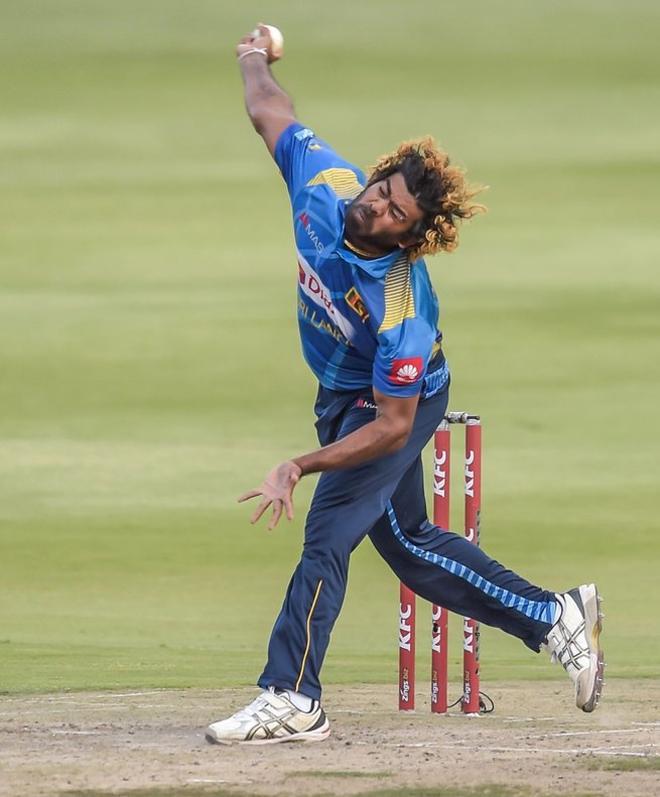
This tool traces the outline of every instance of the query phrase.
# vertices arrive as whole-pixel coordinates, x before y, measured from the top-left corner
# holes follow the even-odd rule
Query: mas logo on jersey
[[[309,216],[305,211],[299,214],[298,218],[314,247],[320,255],[323,251],[324,247],[319,238],[317,233],[313,228]]]
[[[353,285],[344,296],[347,303],[357,314],[364,323],[369,318],[369,314],[362,298],[355,287]]]
[[[423,369],[423,362],[421,357],[411,357],[413,358],[395,359],[392,364],[390,374],[390,379],[393,383],[404,385],[411,384],[417,381],[422,373]]]

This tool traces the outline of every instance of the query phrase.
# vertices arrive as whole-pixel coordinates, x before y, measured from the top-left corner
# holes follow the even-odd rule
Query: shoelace
[[[561,618],[556,625],[562,637],[561,642],[564,646],[551,650],[548,644],[542,645],[550,654],[550,658],[551,664],[561,663],[565,670],[570,663],[576,670],[580,669],[578,658],[585,652],[576,637],[584,632],[584,626],[568,634],[568,630]],[[577,648],[578,654],[574,655],[571,649],[571,644]],[[567,660],[563,661],[561,657],[567,654]]]

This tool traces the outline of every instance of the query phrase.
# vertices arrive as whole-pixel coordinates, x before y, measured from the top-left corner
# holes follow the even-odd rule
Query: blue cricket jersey
[[[330,390],[353,391],[372,387],[389,396],[429,396],[446,387],[449,375],[440,345],[441,335],[438,329],[438,302],[423,259],[410,263],[400,249],[378,258],[366,258],[350,248],[344,238],[344,218],[346,209],[367,183],[364,172],[343,159],[309,129],[295,122],[283,132],[277,142],[274,155],[288,188],[292,206],[298,263],[298,319],[304,358],[321,384]]]

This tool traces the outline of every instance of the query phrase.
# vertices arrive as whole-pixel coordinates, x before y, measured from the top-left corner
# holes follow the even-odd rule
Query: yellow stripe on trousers
[[[317,603],[323,583],[323,579],[321,579],[318,584],[316,590],[307,618],[306,625],[306,633],[307,637],[306,646],[298,678],[295,687],[295,691],[298,691],[302,680],[307,659],[311,643],[311,619]]]

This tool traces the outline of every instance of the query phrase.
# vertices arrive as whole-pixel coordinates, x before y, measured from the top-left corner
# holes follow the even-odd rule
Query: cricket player
[[[275,528],[282,515],[293,518],[293,490],[307,474],[321,473],[306,520],[303,550],[270,637],[267,662],[258,683],[262,691],[247,707],[207,728],[207,741],[220,744],[324,740],[331,728],[321,705],[320,669],[345,595],[350,554],[367,536],[401,581],[423,598],[516,636],[533,652],[545,648],[565,669],[574,684],[577,707],[589,713],[596,708],[602,687],[604,659],[600,644],[601,620],[598,591],[592,583],[561,593],[541,589],[501,565],[462,536],[434,526],[427,517],[420,454],[446,413],[450,378],[438,325],[438,303],[423,257],[457,248],[459,223],[483,209],[462,173],[430,137],[401,144],[366,175],[296,118],[292,102],[272,76],[270,65],[275,59],[269,28],[261,25],[236,46],[248,115],[280,170],[290,196],[298,264],[297,310],[303,354],[319,384],[315,410],[320,448],[276,465],[260,486],[238,499],[260,498],[251,520],[255,522],[271,508],[269,528]]]

